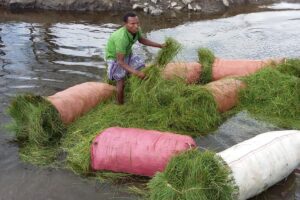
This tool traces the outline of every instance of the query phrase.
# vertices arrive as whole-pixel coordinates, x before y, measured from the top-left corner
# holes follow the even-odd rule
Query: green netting
[[[154,200],[213,200],[229,200],[233,199],[237,192],[234,181],[233,182],[230,170],[224,163],[215,153],[207,151],[201,152],[196,149],[194,150],[190,150],[179,155],[171,159],[164,172],[156,174],[154,178],[148,183],[149,193],[149,199]]]

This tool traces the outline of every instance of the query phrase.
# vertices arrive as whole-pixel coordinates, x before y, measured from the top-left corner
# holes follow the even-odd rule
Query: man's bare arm
[[[150,46],[159,48],[163,48],[165,46],[162,44],[160,44],[152,41],[143,37],[142,36],[139,40],[140,43],[146,45],[146,46]]]
[[[125,58],[124,54],[117,53],[117,61],[119,65],[129,73],[139,77],[139,78],[143,79],[145,78],[145,74],[143,72],[136,70],[128,65],[129,64],[125,63]]]

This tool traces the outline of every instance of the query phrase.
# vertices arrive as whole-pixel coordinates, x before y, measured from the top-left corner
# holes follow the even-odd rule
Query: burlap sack
[[[69,124],[82,115],[87,112],[94,107],[99,103],[111,97],[115,91],[115,87],[111,85],[105,83],[93,82],[88,82],[79,84],[57,93],[46,98],[53,104],[60,114],[62,120],[65,124]]]
[[[162,76],[166,79],[169,80],[173,78],[178,77],[183,79],[188,83],[190,84],[197,83],[201,74],[201,71],[202,69],[200,64],[196,62],[180,62],[176,63],[168,63],[165,68],[162,72]]]
[[[251,60],[239,59],[235,60],[225,59],[216,58],[213,64],[212,69],[212,80],[218,80],[226,77],[235,76],[246,76],[256,72],[260,69],[273,63],[276,64],[282,63],[283,59],[279,59],[257,60]],[[162,76],[166,79],[171,79],[177,77],[184,79],[189,84],[198,82],[201,76],[202,68],[200,64],[196,62],[179,62],[175,63],[168,63],[162,73]]]
[[[216,58],[213,64],[212,73],[212,78],[213,80],[217,80],[221,79],[225,77],[234,76],[246,76],[253,73],[257,72],[257,71],[265,66],[266,66],[266,61],[260,60],[232,60],[222,59]]]
[[[217,104],[218,110],[220,112],[225,112],[229,110],[237,104],[238,100],[238,96],[239,90],[247,86],[242,81],[231,78],[227,78],[229,79],[223,79],[216,81],[214,81],[204,86],[209,90],[210,90]]]

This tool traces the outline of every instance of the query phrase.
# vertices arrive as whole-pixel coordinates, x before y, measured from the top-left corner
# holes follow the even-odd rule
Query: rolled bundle
[[[91,165],[93,170],[105,170],[128,173],[145,176],[153,176],[156,172],[163,171],[165,167],[171,158],[173,156],[181,152],[189,149],[195,146],[194,140],[190,137],[166,132],[162,132],[151,130],[147,130],[132,128],[125,128],[113,127],[105,130],[94,139],[91,149]]]
[[[183,199],[181,200],[200,199],[222,199],[245,200],[254,196],[260,193],[286,177],[300,164],[300,131],[294,130],[288,130],[284,131],[276,131],[264,133],[236,145],[222,152],[215,154],[212,152],[201,152],[197,150],[188,151],[172,158],[164,172],[156,174],[149,184],[150,194],[150,199],[154,200]]]
[[[88,111],[102,101],[109,98],[113,94],[115,87],[104,83],[88,82],[82,84],[76,85],[63,91],[48,97],[43,97],[29,94],[25,95],[20,95],[14,98],[8,110],[12,118],[13,118],[12,127],[16,133],[17,139],[22,142],[31,142],[43,146],[59,143],[60,139],[65,131],[65,126]]]
[[[282,59],[268,60],[251,60],[239,59],[235,60],[225,59],[216,58],[212,66],[212,74],[211,81],[218,80],[226,77],[235,76],[246,76],[252,74],[256,72],[260,69],[272,63],[278,64],[282,62]],[[202,69],[202,65],[196,62],[178,62],[176,63],[168,63],[165,68],[162,72],[162,76],[167,79],[171,79],[177,77],[181,78],[190,84],[199,82],[201,78]]]
[[[61,119],[65,124],[69,124],[82,115],[87,112],[94,107],[99,103],[111,97],[114,91],[115,91],[115,87],[111,85],[105,83],[93,82],[88,82],[76,85],[65,90],[48,97],[47,98],[55,107],[58,111],[60,115]]]
[[[238,100],[238,94],[240,90],[241,89],[246,87],[245,83],[243,81],[231,78],[227,78],[229,79],[223,79],[216,81],[214,81],[204,86],[205,87],[212,93],[217,104],[218,111],[221,112],[225,112],[229,110],[237,104]]]

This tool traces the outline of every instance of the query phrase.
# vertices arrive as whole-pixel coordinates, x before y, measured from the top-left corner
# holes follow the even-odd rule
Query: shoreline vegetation
[[[185,170],[185,158],[189,159],[187,167],[198,166],[198,162],[208,164],[220,172],[218,181],[216,176],[210,177],[214,173],[209,173],[204,180],[216,180],[218,190],[209,190],[204,196],[208,197],[221,191],[225,194],[223,199],[230,199],[235,189],[227,184],[228,169],[223,168],[218,163],[214,152],[206,152],[192,151],[174,158],[166,169],[166,173],[154,177],[153,181],[147,186],[149,178],[120,173],[106,172],[93,172],[90,168],[90,146],[94,138],[103,130],[112,126],[129,127],[158,130],[190,135],[194,137],[207,134],[216,129],[229,117],[242,111],[247,111],[254,117],[260,120],[272,123],[283,129],[300,129],[300,59],[288,59],[280,64],[272,64],[247,77],[239,77],[247,86],[240,91],[238,105],[230,111],[223,113],[218,112],[216,103],[211,93],[201,83],[189,85],[180,79],[166,80],[160,76],[161,71],[176,55],[182,47],[178,42],[170,38],[166,40],[167,48],[162,49],[152,65],[144,70],[148,78],[143,81],[135,77],[129,77],[126,89],[126,105],[120,106],[115,104],[114,99],[110,99],[98,105],[91,111],[68,126],[64,126],[58,119],[58,114],[42,97],[31,94],[21,95],[14,99],[8,110],[14,121],[10,128],[16,133],[16,137],[20,144],[20,156],[22,160],[36,165],[66,168],[80,175],[96,178],[101,181],[110,181],[130,185],[133,192],[148,196],[148,187],[152,190],[160,184],[157,180],[168,179],[168,173],[174,174],[174,163],[181,165]],[[211,71],[212,63],[215,57],[209,49],[199,49],[199,62],[205,66],[205,77],[202,83],[208,83],[211,79]],[[188,190],[196,182],[188,182],[184,189]],[[178,172],[178,177],[184,179],[184,172]],[[180,185],[182,180],[171,180]],[[160,199],[150,194],[149,199]],[[193,168],[193,173],[197,173],[197,169]]]

